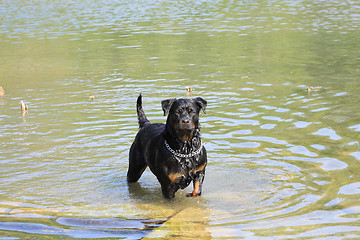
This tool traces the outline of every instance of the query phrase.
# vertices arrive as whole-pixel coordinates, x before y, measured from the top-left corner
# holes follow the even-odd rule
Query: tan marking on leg
[[[195,181],[194,180],[193,185],[194,188],[192,193],[187,194],[187,197],[195,197],[197,196],[199,191],[200,183],[199,181]]]
[[[147,165],[145,165],[145,166],[141,171],[140,176],[141,176],[147,167]]]

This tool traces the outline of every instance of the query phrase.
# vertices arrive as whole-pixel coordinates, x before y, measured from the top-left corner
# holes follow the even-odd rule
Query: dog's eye
[[[194,110],[192,109],[188,109],[188,113],[191,114],[195,113],[194,112]]]
[[[182,114],[183,110],[181,109],[180,108],[177,112],[178,114]]]

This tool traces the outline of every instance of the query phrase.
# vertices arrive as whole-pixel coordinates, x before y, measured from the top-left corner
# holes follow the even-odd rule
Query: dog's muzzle
[[[196,127],[195,126],[192,121],[191,119],[185,118],[186,119],[181,119],[180,123],[179,124],[179,129],[184,130],[192,130]]]

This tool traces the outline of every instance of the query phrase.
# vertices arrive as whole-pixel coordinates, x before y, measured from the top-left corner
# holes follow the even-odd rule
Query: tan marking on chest
[[[177,179],[180,177],[181,177],[185,175],[182,173],[170,173],[168,176],[171,182],[172,185],[175,181]]]
[[[173,184],[176,180],[177,179],[183,176],[188,175],[184,172],[181,172],[177,173],[172,173],[168,174],[168,178],[170,179],[171,184]],[[190,171],[193,173],[196,173],[200,171],[203,171],[206,166],[206,163],[203,163],[205,164],[199,166],[196,168]]]
[[[199,166],[196,168],[192,170],[190,171],[194,173],[201,171],[203,171],[207,164],[206,161],[204,164]]]

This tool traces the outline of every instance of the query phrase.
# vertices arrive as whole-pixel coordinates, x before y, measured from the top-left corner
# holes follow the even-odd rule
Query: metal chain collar
[[[194,157],[196,155],[200,154],[201,151],[203,146],[201,139],[200,141],[200,145],[201,145],[199,149],[189,154],[183,154],[175,152],[176,151],[172,149],[169,145],[165,139],[164,141],[165,145],[168,151],[169,150],[174,156],[182,158],[187,158]]]

